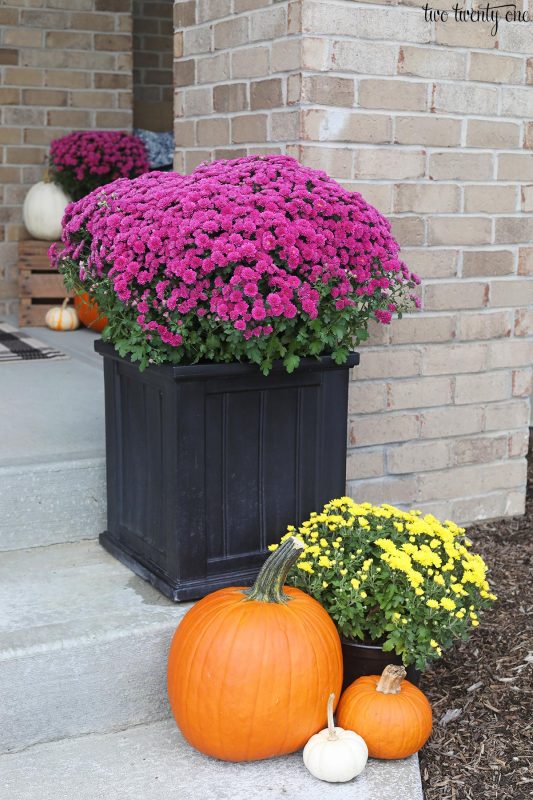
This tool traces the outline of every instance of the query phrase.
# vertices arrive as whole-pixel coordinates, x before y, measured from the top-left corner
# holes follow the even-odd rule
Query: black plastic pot
[[[142,373],[110,345],[97,340],[94,348],[104,357],[106,431],[108,524],[99,539],[107,550],[174,601],[196,599],[219,587],[251,584],[264,560],[268,544],[277,541],[288,525],[300,522],[331,499],[345,493],[347,410],[349,368],[358,363],[358,355],[353,353],[346,364],[338,367],[330,357],[304,360],[290,376],[279,363],[266,378],[253,364],[202,364],[191,366],[151,366]]]
[[[390,664],[401,665],[402,661],[401,657],[393,653],[383,651],[381,645],[377,643],[372,644],[354,640],[349,640],[341,637],[344,671],[343,690],[359,677],[366,675],[380,675],[385,667]],[[422,673],[410,665],[406,668],[408,680],[418,687]]]

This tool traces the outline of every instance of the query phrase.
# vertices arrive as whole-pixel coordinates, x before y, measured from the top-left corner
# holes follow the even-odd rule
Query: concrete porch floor
[[[96,457],[105,455],[104,426],[103,380],[102,358],[93,351],[93,344],[98,335],[85,328],[74,331],[59,332],[33,327],[21,329],[33,337],[66,353],[71,358],[63,360],[12,362],[4,363],[0,375],[0,465],[23,463],[64,457]]]

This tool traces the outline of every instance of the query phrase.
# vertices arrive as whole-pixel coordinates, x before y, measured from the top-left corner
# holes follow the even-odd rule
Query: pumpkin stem
[[[66,297],[63,302],[61,307],[63,311],[66,308],[69,302],[70,298]]]
[[[335,693],[330,693],[327,704],[327,711],[328,733],[327,741],[333,741],[338,739],[334,725],[333,712],[333,705],[335,697]]]
[[[398,694],[401,690],[401,684],[406,675],[406,671],[403,666],[389,665],[384,668],[376,688],[377,691],[387,694]]]
[[[304,546],[302,541],[294,537],[289,537],[269,556],[263,565],[252,587],[244,592],[247,596],[247,600],[253,600],[262,602],[285,603],[290,599],[282,590],[289,570],[299,557]]]

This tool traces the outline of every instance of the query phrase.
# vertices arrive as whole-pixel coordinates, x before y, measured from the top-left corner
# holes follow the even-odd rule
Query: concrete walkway
[[[300,753],[281,758],[243,764],[235,764],[213,760],[198,753],[184,741],[173,721],[169,720],[104,735],[95,735],[37,746],[24,753],[0,757],[0,796],[6,800],[143,800],[423,800],[416,757],[402,761],[380,762],[371,759],[362,774],[347,784],[328,784],[314,779],[306,770]]]

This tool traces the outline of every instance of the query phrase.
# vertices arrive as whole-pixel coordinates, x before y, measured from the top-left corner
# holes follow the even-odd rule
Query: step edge
[[[101,451],[85,457],[82,453],[62,453],[55,456],[43,458],[23,457],[5,462],[0,461],[0,475],[9,475],[26,474],[29,472],[58,472],[76,469],[88,469],[96,467],[105,467],[106,460],[105,456],[105,452]]]
[[[179,613],[172,619],[154,622],[148,622],[135,628],[121,629],[113,629],[94,635],[85,635],[58,640],[42,644],[19,648],[6,648],[0,651],[0,663],[54,653],[77,648],[81,648],[99,643],[113,642],[133,636],[144,635],[148,632],[150,633],[175,629],[189,609],[193,603],[187,603],[187,608],[179,609]]]

